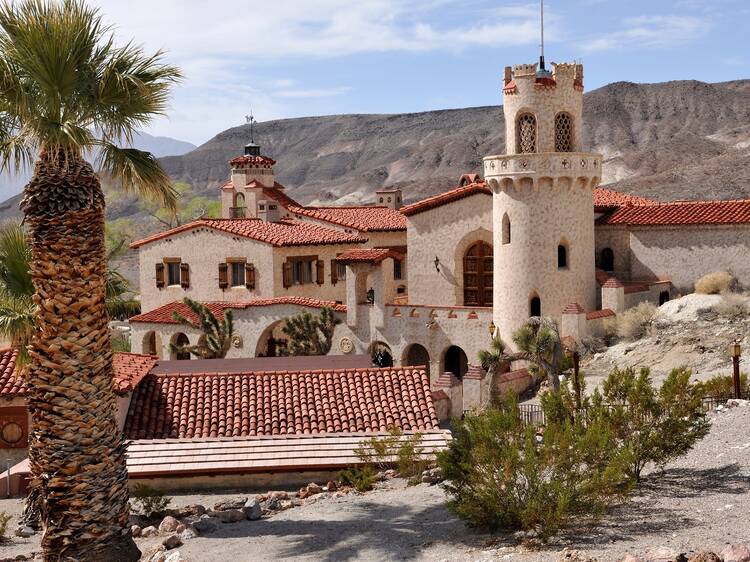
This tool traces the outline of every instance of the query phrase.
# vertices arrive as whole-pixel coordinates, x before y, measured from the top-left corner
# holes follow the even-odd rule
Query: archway
[[[442,372],[451,372],[461,380],[468,370],[468,359],[466,353],[459,346],[452,345],[444,352]]]
[[[614,271],[614,251],[608,247],[601,250],[600,257],[600,268],[605,271],[610,272]]]
[[[529,317],[541,317],[542,314],[541,309],[541,300],[539,296],[535,295],[530,298],[529,304]]]
[[[659,306],[660,306],[670,301],[670,292],[668,291],[661,291],[659,295]]]
[[[283,331],[284,321],[282,320],[273,323],[265,329],[258,340],[255,355],[257,357],[277,357],[285,355],[285,351],[287,346],[287,337]]]
[[[185,334],[180,332],[173,336],[171,342],[174,346],[178,347],[185,346],[190,344],[188,336]],[[189,360],[191,357],[190,353],[185,351],[179,352],[171,351],[170,349],[171,359],[176,360]]]
[[[424,366],[427,373],[429,376],[430,370],[430,358],[429,353],[425,347],[419,344],[415,343],[406,348],[403,355],[402,365],[407,366]]]
[[[157,344],[157,336],[155,331],[149,331],[143,336],[142,345],[142,353],[148,355],[158,355]]]
[[[391,349],[389,345],[381,341],[374,341],[369,347],[369,352],[374,366],[383,368],[392,367],[394,363]]]
[[[493,302],[493,249],[491,245],[482,241],[478,241],[469,247],[464,257],[464,306],[491,307]]]

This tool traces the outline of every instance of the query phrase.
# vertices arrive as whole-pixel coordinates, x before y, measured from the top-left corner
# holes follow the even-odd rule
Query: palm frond
[[[31,250],[27,243],[25,232],[18,223],[8,223],[0,227],[0,285],[3,292],[15,299],[30,298],[34,291],[33,283],[29,269],[31,258]]]

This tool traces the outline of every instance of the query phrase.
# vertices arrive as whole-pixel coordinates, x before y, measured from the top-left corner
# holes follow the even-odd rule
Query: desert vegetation
[[[209,359],[224,358],[230,349],[234,333],[233,314],[230,308],[225,308],[222,319],[218,319],[206,304],[185,297],[183,302],[195,316],[195,321],[175,311],[173,315],[174,320],[183,325],[199,331],[203,334],[196,345],[182,345],[170,344],[170,353],[177,355],[193,355],[201,359]]]
[[[737,280],[731,272],[725,271],[719,271],[706,274],[695,282],[695,292],[701,294],[721,294],[736,291],[739,287]]]
[[[333,341],[333,335],[335,328],[341,321],[335,317],[334,311],[329,307],[325,307],[315,316],[310,311],[305,311],[284,320],[283,333],[288,337],[288,341],[285,353],[292,356],[326,355],[330,352]]]

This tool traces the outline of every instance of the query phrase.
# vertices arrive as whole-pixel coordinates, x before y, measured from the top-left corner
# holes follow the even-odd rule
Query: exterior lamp
[[[735,341],[730,347],[730,352],[733,362],[733,376],[734,398],[741,399],[740,367],[739,365],[741,354],[741,349],[739,341]]]
[[[374,290],[372,287],[367,291],[366,296],[367,301],[370,305],[374,304],[375,296]]]
[[[434,263],[437,273],[440,273],[440,261],[438,256],[436,256],[434,260]]]
[[[496,326],[493,321],[491,321],[488,327],[488,332],[489,330],[490,337],[494,337]]]

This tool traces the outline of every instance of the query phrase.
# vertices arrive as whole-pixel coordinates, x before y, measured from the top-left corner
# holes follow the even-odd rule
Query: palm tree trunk
[[[32,486],[39,489],[44,533],[42,540],[44,560],[118,561],[137,561],[140,554],[129,532],[127,477],[124,437],[118,429],[116,403],[112,377],[112,356],[105,303],[106,267],[104,237],[104,199],[100,184],[91,166],[76,155],[48,154],[43,152],[36,164],[34,176],[26,187],[21,205],[29,231],[32,254],[31,273],[36,292],[34,300],[38,307],[27,378],[32,425],[29,453],[32,470]]]

